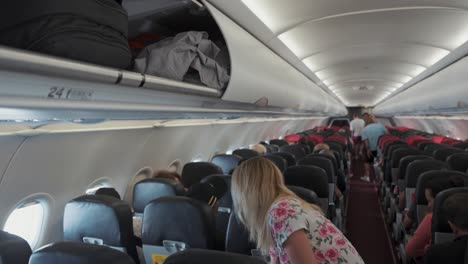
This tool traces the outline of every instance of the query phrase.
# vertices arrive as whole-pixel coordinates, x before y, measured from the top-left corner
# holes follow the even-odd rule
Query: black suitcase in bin
[[[3,2],[0,11],[0,45],[8,46],[81,61],[122,69],[126,69],[131,66],[132,58],[128,42],[128,15],[119,3],[119,0],[9,0]]]

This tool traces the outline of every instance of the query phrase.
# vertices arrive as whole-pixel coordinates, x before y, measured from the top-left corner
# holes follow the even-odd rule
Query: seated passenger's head
[[[459,193],[453,195],[446,200],[443,205],[442,209],[447,218],[449,224],[455,235],[455,236],[468,235],[468,206],[467,208],[468,200],[468,193]]]
[[[165,170],[157,170],[159,171],[155,171],[153,175],[153,178],[163,178],[173,180],[179,182],[181,182],[181,176],[176,172]]]
[[[274,163],[267,159],[260,157],[250,159],[245,161],[236,168],[232,176],[231,188],[231,192],[233,200],[234,210],[239,220],[245,225],[249,232],[251,240],[256,242],[259,247],[263,250],[271,243],[271,234],[267,223],[266,222],[267,215],[272,204],[280,197],[294,197],[306,205],[316,210],[321,211],[317,206],[308,204],[299,198],[285,186],[283,175]]]
[[[435,179],[429,182],[425,190],[425,196],[429,206],[430,207],[432,208],[435,197],[441,192],[448,189],[458,187],[463,187],[465,183],[463,178],[455,175],[456,176],[451,176],[447,178],[441,179]]]
[[[321,154],[329,156],[333,158],[335,158],[334,152],[330,150],[322,150],[317,153],[320,154]]]
[[[214,212],[217,212],[219,203],[219,201],[224,195],[227,191],[228,187],[225,181],[221,177],[215,176],[208,176],[199,183],[197,183],[191,186],[186,195],[188,197],[198,200],[207,204],[212,207]]]
[[[330,149],[329,145],[322,143],[315,145],[314,149],[313,150],[314,153],[318,153],[323,150],[330,150]]]
[[[261,155],[262,155],[266,154],[267,150],[265,146],[261,144],[256,144],[250,148],[255,151]]]

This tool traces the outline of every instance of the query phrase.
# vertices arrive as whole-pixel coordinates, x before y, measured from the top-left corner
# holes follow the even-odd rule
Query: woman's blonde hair
[[[282,174],[275,164],[264,158],[253,158],[244,162],[236,168],[232,176],[232,180],[231,189],[234,207],[237,217],[245,226],[249,232],[250,240],[256,243],[258,248],[267,254],[269,249],[273,244],[273,240],[268,223],[268,213],[271,206],[278,198],[290,196],[296,198],[305,206],[321,211],[317,206],[307,203],[301,199],[286,187]]]

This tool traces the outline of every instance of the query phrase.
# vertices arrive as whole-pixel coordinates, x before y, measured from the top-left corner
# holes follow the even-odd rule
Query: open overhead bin
[[[134,66],[123,67],[108,65],[55,53],[52,47],[65,48],[62,46],[48,46],[54,41],[45,43],[51,52],[38,52],[27,45],[8,47],[0,47],[0,75],[3,81],[0,85],[0,98],[8,102],[7,107],[36,107],[19,98],[38,99],[35,105],[43,107],[48,100],[64,100],[76,102],[81,104],[72,106],[80,108],[91,102],[105,108],[104,103],[143,105],[159,104],[162,99],[153,100],[160,95],[151,90],[173,93],[175,97],[181,94],[197,96],[192,98],[184,97],[184,103],[188,100],[199,100],[202,107],[208,107],[217,99],[217,107],[224,103],[229,107],[248,110],[252,107],[268,112],[271,107],[286,114],[297,112],[336,116],[346,114],[346,108],[280,57],[209,3],[183,0],[124,0],[121,7],[116,0],[92,0],[93,3],[106,3],[100,8],[107,8],[111,6],[121,20],[124,13],[128,14],[127,27],[116,34],[126,35],[125,41],[131,49],[132,62],[136,62],[149,46],[169,40],[180,40],[184,43],[188,40],[198,39],[193,48],[187,48],[188,53],[200,53],[201,45],[210,55],[215,62],[205,67],[229,74],[221,86],[213,87],[193,77],[200,68],[191,67],[206,62],[206,57],[191,63],[186,75],[177,80],[148,71],[143,67],[143,71],[137,72]],[[57,11],[47,9],[49,4],[64,8],[68,8],[64,1],[48,0],[38,6],[45,15]],[[0,33],[6,30],[16,30],[14,24],[9,24],[7,28],[0,25]],[[101,20],[96,16],[97,23],[113,23],[112,19]],[[95,54],[96,50],[89,49],[82,54]],[[168,64],[164,61],[156,65],[163,68]],[[14,101],[7,101],[8,97],[18,99]],[[18,2],[25,3],[32,0],[20,0]],[[34,17],[34,11],[30,11],[29,16]],[[123,23],[118,23],[119,27],[124,28]],[[170,52],[162,51],[160,56]],[[192,34],[180,36],[188,32]],[[75,54],[71,48],[70,54]],[[66,107],[66,103],[59,106]]]

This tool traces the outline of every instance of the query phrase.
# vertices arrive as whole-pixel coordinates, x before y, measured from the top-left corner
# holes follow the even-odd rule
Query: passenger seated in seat
[[[431,224],[432,226],[432,211],[426,215],[419,225],[412,238],[408,242],[405,249],[407,257],[416,258],[422,257],[429,246],[431,245],[432,237]],[[446,179],[437,179],[430,181],[426,187],[425,192],[426,199],[428,202],[428,207],[432,209],[434,200],[438,193],[451,188],[464,186],[464,181],[462,177],[456,176],[452,176]]]
[[[219,200],[227,193],[228,187],[225,181],[220,177],[214,176],[210,176],[206,181],[192,185],[188,191],[186,196],[203,202],[208,204],[209,206],[213,208],[213,213],[216,214],[218,210],[219,204]]]
[[[266,147],[262,144],[256,144],[252,146],[251,149],[255,151],[261,155],[265,155],[267,151]]]
[[[314,153],[318,153],[323,150],[328,150],[329,152],[330,148],[329,145],[324,143],[319,143],[321,144],[318,144],[314,147],[313,152]]]
[[[464,193],[458,193],[460,194],[455,194],[447,199],[444,203],[442,209],[447,218],[449,224],[456,238],[453,242],[435,245],[429,248],[424,258],[424,264],[431,264],[448,263],[453,264],[463,264],[468,243],[468,194]]]
[[[181,182],[181,176],[176,172],[165,170],[157,170],[159,171],[155,171],[153,175],[153,178],[163,178],[178,181],[176,182]]]
[[[250,234],[250,239],[255,242],[263,254],[270,254],[272,264],[327,263],[364,263],[354,247],[337,228],[326,218],[318,207],[302,200],[285,186],[282,174],[272,162],[263,158],[255,158],[246,161],[236,168],[232,177],[232,185],[231,189],[235,211],[239,219],[246,227]]]

